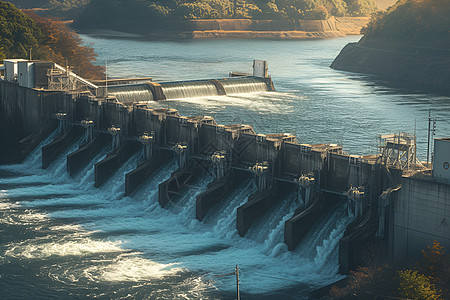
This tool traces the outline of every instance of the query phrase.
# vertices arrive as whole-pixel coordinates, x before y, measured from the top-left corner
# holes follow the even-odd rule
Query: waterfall
[[[122,85],[112,86],[108,87],[108,95],[117,97],[118,101],[123,103],[138,102],[153,101],[153,95],[150,86],[147,84],[130,84],[128,85]]]
[[[167,99],[178,99],[202,97],[215,96],[219,95],[216,85],[211,80],[199,80],[195,81],[167,82],[161,84],[161,88],[163,93]],[[145,84],[137,84],[117,85],[108,87],[108,95],[117,97],[118,101],[123,103],[142,102],[153,101],[152,87],[148,84],[144,83]],[[267,86],[264,79],[255,77],[240,77],[236,78],[226,78],[217,80],[224,88],[225,94],[237,94],[268,91]]]
[[[249,196],[256,191],[252,179],[245,180],[222,201],[209,211],[203,222],[195,220],[195,205],[197,195],[205,190],[212,178],[206,173],[194,184],[186,188],[176,200],[165,208],[160,207],[158,201],[158,185],[168,179],[178,166],[172,159],[143,182],[133,195],[125,197],[123,193],[125,174],[136,168],[139,152],[130,158],[98,189],[93,187],[94,165],[107,154],[106,148],[101,150],[77,176],[69,177],[66,172],[66,156],[79,146],[75,142],[46,170],[40,169],[39,151],[34,152],[28,161],[19,166],[33,166],[37,169],[20,177],[6,179],[8,183],[26,183],[22,188],[8,188],[0,198],[0,204],[7,208],[13,204],[22,206],[24,215],[12,216],[10,223],[39,227],[39,236],[6,245],[4,251],[7,257],[23,260],[43,258],[49,261],[56,258],[66,263],[65,268],[46,266],[57,282],[62,281],[88,289],[106,282],[132,283],[141,282],[152,282],[155,286],[142,285],[133,296],[155,293],[155,299],[166,294],[168,299],[177,297],[179,290],[164,289],[161,293],[156,287],[171,282],[178,287],[197,289],[198,284],[191,284],[194,280],[201,286],[206,298],[213,298],[217,289],[219,297],[234,291],[234,276],[211,279],[211,275],[222,274],[233,270],[235,264],[240,264],[242,290],[248,293],[270,293],[295,286],[305,287],[326,285],[341,278],[337,273],[338,244],[349,221],[342,204],[333,208],[319,220],[295,251],[288,251],[283,239],[285,221],[290,218],[298,204],[295,193],[283,198],[255,222],[245,238],[239,237],[236,228],[236,209],[246,203]],[[43,183],[39,186],[26,186],[32,182]],[[13,214],[21,214],[18,207]],[[162,275],[160,281],[154,281]]]
[[[201,81],[179,82],[170,82],[161,84],[162,89],[167,99],[173,99],[192,98],[196,97],[217,96],[218,94],[217,90],[214,84],[206,79]]]
[[[244,78],[229,78],[218,80],[223,86],[227,95],[232,94],[250,93],[255,92],[262,92],[268,90],[267,86],[263,79],[254,77],[249,78],[248,76]]]

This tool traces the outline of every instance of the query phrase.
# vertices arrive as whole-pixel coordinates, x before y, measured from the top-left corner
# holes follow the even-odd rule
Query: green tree
[[[3,61],[6,57],[5,53],[4,55],[3,47],[0,47],[0,61]]]
[[[352,16],[368,16],[377,9],[376,4],[373,0],[344,0],[346,3],[348,14]]]
[[[33,20],[19,10],[15,8],[15,6],[10,3],[0,1],[0,44],[3,48],[4,55],[10,58],[19,58],[28,57],[29,50],[39,48],[39,42],[43,37],[41,30],[36,25]]]

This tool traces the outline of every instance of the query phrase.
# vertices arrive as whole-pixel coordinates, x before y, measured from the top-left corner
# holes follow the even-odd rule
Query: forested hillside
[[[393,81],[415,86],[413,88],[424,87],[449,92],[450,88],[450,0],[400,0],[386,12],[380,12],[374,15],[368,25],[362,30],[364,37],[357,43],[348,44],[330,66],[336,69],[361,73],[374,74]]]
[[[394,43],[406,43],[424,47],[441,47],[450,48],[450,0],[400,0],[386,12],[380,12],[374,15],[368,25],[363,30],[366,39],[374,39],[383,40]]]
[[[37,7],[50,9],[57,13],[61,14],[88,6],[84,13],[94,12],[101,13],[106,10],[110,13],[117,13],[124,9],[127,14],[123,14],[123,17],[146,15],[146,17],[167,19],[168,18],[200,19],[219,18],[244,18],[269,19],[287,17],[306,19],[324,19],[331,15],[338,16],[367,16],[377,8],[374,0],[163,0],[159,1],[149,0],[27,0],[9,0],[19,8],[33,8]]]
[[[27,58],[31,55],[33,59],[50,60],[63,65],[68,61],[70,65],[75,67],[75,71],[88,78],[96,78],[102,76],[102,67],[93,65],[96,56],[93,49],[82,45],[82,42],[75,32],[66,27],[62,22],[40,17],[29,11],[24,12],[16,8],[10,3],[0,1],[0,59],[9,58]]]

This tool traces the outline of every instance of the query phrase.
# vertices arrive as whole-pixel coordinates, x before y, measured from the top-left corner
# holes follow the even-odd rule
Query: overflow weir
[[[341,146],[331,143],[313,145],[299,142],[292,134],[257,134],[251,126],[242,124],[220,125],[210,116],[184,117],[173,109],[150,109],[140,101],[150,95],[154,98],[196,96],[200,93],[228,94],[241,91],[270,90],[271,82],[264,63],[262,77],[249,77],[181,83],[130,85],[110,89],[108,96],[116,93],[116,97],[98,97],[89,92],[54,91],[26,87],[14,82],[0,81],[1,123],[11,129],[11,135],[4,140],[5,149],[15,149],[16,154],[1,163],[19,161],[52,132],[56,132],[55,140],[42,148],[42,167],[46,168],[71,145],[78,142],[79,148],[67,156],[67,169],[70,175],[76,174],[104,149],[109,149],[109,153],[101,160],[95,163],[95,186],[99,187],[125,162],[136,153],[140,153],[136,168],[125,175],[125,194],[129,195],[169,160],[176,160],[178,168],[169,179],[159,185],[158,201],[162,207],[175,202],[185,190],[196,183],[205,172],[212,175],[207,188],[196,196],[195,206],[196,218],[200,221],[244,181],[253,180],[256,192],[249,196],[247,202],[237,207],[236,228],[240,236],[245,236],[248,230],[279,201],[289,194],[296,193],[297,208],[292,217],[285,222],[284,241],[289,250],[293,250],[318,220],[339,203],[345,202],[352,220],[340,242],[339,252],[340,272],[347,273],[356,266],[359,253],[366,241],[377,238],[386,241],[394,256],[401,255],[404,244],[397,244],[394,237],[399,234],[391,214],[406,179],[409,185],[416,175],[425,176],[431,169],[417,161],[415,153],[415,137],[405,134],[380,137],[380,153],[362,156],[346,154]],[[446,183],[435,183],[438,188],[442,184],[448,189]],[[187,87],[185,92],[181,92],[181,85]],[[2,157],[9,153],[2,149]]]

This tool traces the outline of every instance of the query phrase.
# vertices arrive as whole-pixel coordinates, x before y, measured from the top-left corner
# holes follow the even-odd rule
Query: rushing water
[[[317,223],[294,252],[289,252],[283,242],[284,222],[291,217],[298,203],[294,193],[281,200],[250,229],[245,238],[240,238],[235,228],[236,210],[255,189],[253,181],[246,181],[199,223],[195,218],[195,196],[204,191],[211,178],[206,175],[187,190],[179,200],[162,209],[157,202],[158,187],[176,168],[176,163],[170,162],[140,186],[132,196],[124,197],[124,175],[136,166],[138,155],[131,158],[99,190],[93,187],[94,164],[107,154],[103,150],[75,179],[67,176],[64,154],[47,171],[40,168],[40,148],[38,148],[21,165],[0,166],[0,298],[77,298],[234,299],[235,277],[213,277],[232,272],[236,264],[240,265],[243,299],[297,299],[312,289],[338,280],[338,243],[349,220],[342,205],[338,205]],[[448,97],[389,87],[372,77],[335,71],[328,68],[333,58],[346,43],[357,40],[357,37],[328,40],[301,41],[227,41],[157,42],[107,39],[83,35],[86,42],[92,43],[101,60],[108,58],[109,73],[118,77],[153,76],[155,82],[223,77],[230,71],[251,72],[252,59],[266,59],[278,92],[195,98],[151,103],[155,107],[177,108],[182,115],[212,115],[221,124],[251,123],[259,133],[291,132],[296,134],[301,143],[339,142],[352,154],[366,154],[376,152],[376,134],[404,131],[413,132],[416,127],[421,158],[426,152],[426,134],[428,110],[437,118],[437,136],[450,136],[450,102]],[[65,154],[75,150],[75,144]],[[52,141],[50,136],[42,145]]]

